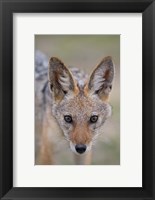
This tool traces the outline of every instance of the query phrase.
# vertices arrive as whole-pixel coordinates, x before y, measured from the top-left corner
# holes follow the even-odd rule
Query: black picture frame
[[[155,99],[153,94],[155,82],[155,50],[154,52],[155,44],[155,4],[154,0],[88,0],[84,1],[58,0],[0,0],[0,195],[1,199],[55,199],[59,200],[61,199],[66,200],[70,198],[78,200],[79,199],[106,199],[110,200],[127,199],[145,199],[151,200],[155,199],[155,130],[154,125],[155,119],[154,115],[155,111]],[[17,188],[13,187],[13,13],[52,13],[50,12],[59,13],[75,12],[82,13],[104,13],[142,13],[142,31],[143,39],[142,43],[143,57],[142,73],[143,85],[143,93],[142,97],[143,105],[143,117],[142,121],[143,123],[142,127],[143,133],[143,172],[142,176],[143,182],[143,187],[129,188],[72,188],[23,188],[19,187]]]

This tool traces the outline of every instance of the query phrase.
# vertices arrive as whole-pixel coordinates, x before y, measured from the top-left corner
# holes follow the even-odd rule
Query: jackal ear
[[[109,96],[109,94],[112,88],[112,84],[114,76],[114,65],[111,57],[109,56],[107,57],[106,57],[100,62],[92,73],[90,77],[90,79],[88,85],[88,89],[91,94],[93,94],[97,95],[103,100],[107,100]]]
[[[66,94],[66,96],[72,95],[75,89],[75,83],[70,71],[69,70],[63,63],[62,61],[55,57],[51,57],[50,61],[49,62],[49,71],[48,75],[49,79],[49,85],[51,93],[54,95],[56,101],[57,100],[62,100]]]

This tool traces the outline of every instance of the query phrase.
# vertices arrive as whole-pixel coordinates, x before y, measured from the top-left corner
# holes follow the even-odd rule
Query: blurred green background
[[[41,50],[49,59],[51,56],[55,56],[59,58],[64,62],[66,66],[70,66],[77,67],[90,74],[95,66],[100,62],[103,57],[108,56],[112,56],[113,60],[115,64],[115,77],[112,91],[110,97],[110,103],[113,109],[111,118],[107,120],[104,126],[105,127],[104,132],[99,136],[95,146],[93,146],[93,160],[92,164],[103,165],[120,165],[120,36],[118,35],[35,35],[35,50]],[[74,164],[72,155],[69,149],[65,150],[67,152],[61,151],[57,153],[57,164]],[[37,140],[38,140],[40,133],[37,127],[35,132]],[[36,142],[36,156],[38,151],[37,144],[38,142]]]

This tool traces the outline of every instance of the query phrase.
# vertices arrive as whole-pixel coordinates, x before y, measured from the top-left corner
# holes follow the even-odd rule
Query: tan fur
[[[38,160],[38,164],[43,164],[48,165],[53,164],[52,155],[51,157],[52,150],[52,146],[49,141],[48,134],[48,126],[49,126],[47,118],[44,118],[43,125],[43,129],[41,137],[41,144],[39,156]],[[48,116],[47,114],[46,116]]]
[[[83,83],[86,83],[83,87],[78,84],[77,80],[75,80],[71,72],[64,64],[59,58],[52,57],[49,62],[49,86],[51,94],[51,103],[46,106],[45,111],[43,123],[43,128],[41,138],[40,152],[38,160],[38,164],[54,164],[54,160],[52,156],[53,152],[56,147],[58,148],[57,144],[58,140],[64,140],[61,138],[66,138],[69,142],[70,147],[75,154],[75,164],[91,164],[92,151],[91,149],[93,140],[101,129],[106,119],[110,116],[111,110],[110,106],[108,102],[110,92],[114,74],[114,70],[113,63],[111,57],[107,57],[102,60],[97,66],[92,73],[89,79]],[[75,146],[80,144],[81,145],[86,145],[88,151],[81,155],[76,155],[78,154],[75,149]],[[98,121],[93,124],[90,120],[93,115],[98,115]],[[64,120],[64,116],[68,115],[72,117],[72,122],[69,123]]]
[[[51,154],[52,154],[51,145],[48,140],[48,138],[46,134],[44,134],[41,139],[42,139],[42,144],[40,150],[39,159],[39,163],[37,164],[49,165],[53,164],[53,162]]]
[[[74,128],[71,134],[70,139],[73,143],[78,144],[89,144],[90,140],[91,142],[92,137],[90,132],[89,131],[87,124],[77,124]]]

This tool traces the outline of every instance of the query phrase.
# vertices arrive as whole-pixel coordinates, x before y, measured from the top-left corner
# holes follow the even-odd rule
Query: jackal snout
[[[82,154],[89,150],[89,148],[87,147],[89,147],[92,140],[92,134],[91,134],[87,125],[88,124],[82,125],[84,124],[78,124],[80,125],[76,125],[76,126],[70,134],[71,149],[77,153]]]
[[[85,143],[87,144],[82,143],[76,144],[71,141],[70,142],[70,147],[73,152],[79,155],[79,154],[83,154],[89,151],[90,151],[92,144],[92,142],[88,143],[90,144]]]

